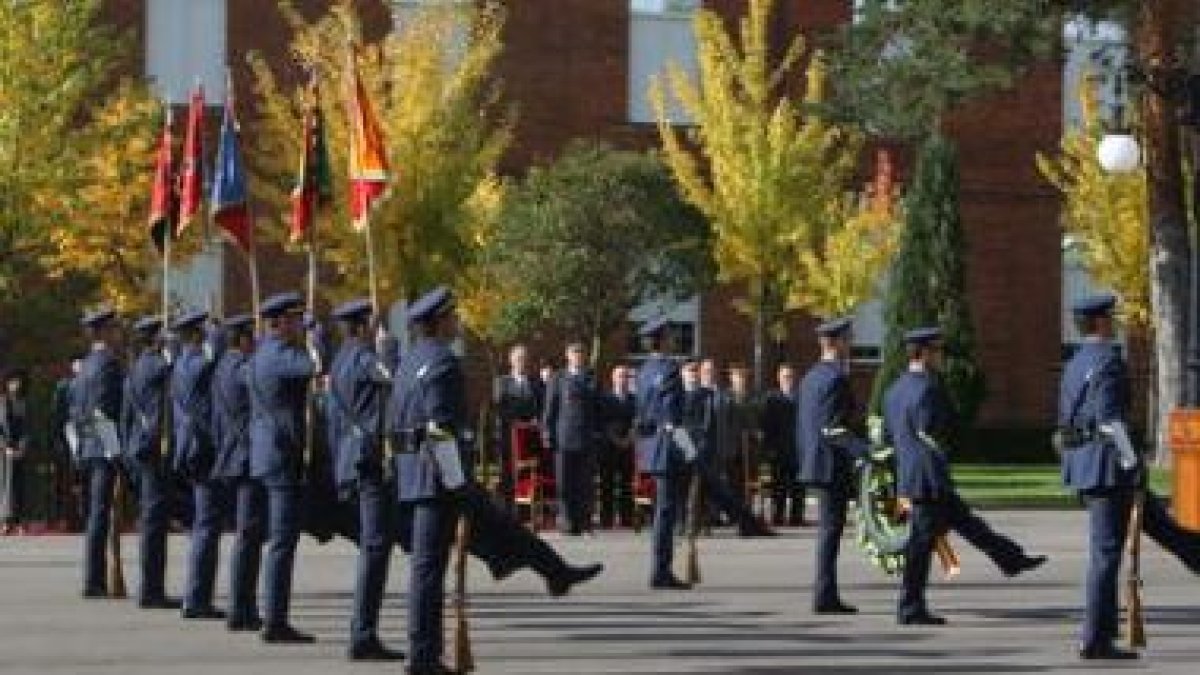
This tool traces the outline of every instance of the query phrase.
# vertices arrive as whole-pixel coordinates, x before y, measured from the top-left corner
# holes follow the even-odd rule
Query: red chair
[[[643,471],[638,460],[638,452],[634,451],[629,453],[631,465],[631,491],[633,504],[632,509],[632,526],[635,533],[640,532],[643,522],[651,521],[656,489],[654,477]]]
[[[541,441],[540,429],[536,423],[520,422],[513,424],[511,432],[511,466],[514,489],[514,500],[519,518],[522,508],[527,509],[530,525],[535,532],[542,527],[553,527],[555,515],[555,499],[556,489],[552,459],[546,451]]]

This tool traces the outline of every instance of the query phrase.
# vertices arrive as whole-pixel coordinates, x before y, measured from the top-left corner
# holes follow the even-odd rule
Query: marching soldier
[[[309,384],[316,371],[315,359],[306,348],[302,320],[303,301],[297,293],[288,292],[273,296],[262,304],[261,312],[267,327],[265,336],[246,366],[246,378],[251,404],[250,440],[250,475],[262,483],[267,495],[267,553],[264,575],[265,623],[261,637],[268,643],[312,643],[313,636],[296,630],[288,621],[295,552],[300,531],[305,447],[305,404]]]
[[[235,537],[230,556],[228,629],[235,632],[260,630],[263,623],[257,607],[257,591],[261,552],[265,531],[266,496],[262,484],[251,478],[249,469],[251,400],[248,389],[245,370],[254,349],[254,318],[246,313],[227,319],[224,324],[228,347],[218,359],[212,382],[213,430],[216,452],[212,475],[213,479],[223,481],[235,514]]]
[[[382,446],[383,409],[391,379],[394,357],[379,353],[371,344],[372,305],[366,298],[347,302],[335,309],[334,316],[341,324],[343,334],[342,345],[331,363],[328,398],[335,480],[339,495],[344,499],[357,499],[359,556],[354,595],[354,606],[348,655],[351,660],[398,660],[404,657],[403,653],[385,648],[378,635],[378,622],[394,540],[392,499],[385,482]]]
[[[594,480],[595,446],[599,436],[599,392],[593,375],[586,365],[587,355],[582,343],[571,343],[566,350],[566,366],[552,381],[547,391],[543,425],[547,443],[554,451],[556,467],[556,483],[559,495],[560,523],[564,534],[577,535],[592,531],[592,505],[594,501]]]
[[[86,313],[81,321],[91,345],[72,390],[71,411],[71,434],[75,440],[73,452],[83,472],[89,494],[84,543],[83,598],[107,598],[105,545],[111,523],[110,518],[117,467],[115,463],[121,451],[116,425],[122,410],[123,371],[115,350],[119,335],[114,312],[106,308]]]
[[[1083,342],[1066,367],[1062,378],[1058,424],[1061,439],[1063,484],[1079,493],[1087,504],[1089,519],[1089,554],[1084,621],[1080,637],[1079,656],[1083,659],[1135,659],[1139,653],[1117,648],[1118,616],[1118,576],[1134,492],[1143,477],[1141,459],[1133,449],[1125,423],[1129,410],[1129,385],[1126,365],[1112,342],[1115,331],[1113,313],[1117,299],[1110,294],[1085,298],[1073,304],[1073,314]]]
[[[667,590],[688,590],[692,586],[676,577],[672,569],[675,527],[681,511],[688,464],[696,458],[685,456],[685,451],[676,440],[678,431],[682,432],[684,395],[680,372],[676,363],[666,355],[669,326],[663,318],[647,322],[640,331],[650,355],[639,370],[636,389],[637,403],[636,431],[639,461],[644,471],[655,478],[656,493],[652,540],[653,559],[650,588]]]
[[[775,525],[801,526],[805,524],[805,490],[797,478],[795,425],[797,397],[795,370],[790,364],[782,363],[777,368],[777,388],[766,395],[763,402],[761,424],[763,447],[771,459],[772,521]]]
[[[218,355],[214,343],[205,344],[205,325],[208,318],[207,312],[193,311],[176,318],[171,328],[180,338],[180,349],[175,361],[171,381],[172,412],[174,427],[174,471],[190,484],[192,490],[193,516],[182,616],[186,619],[224,619],[226,614],[212,605],[224,508],[223,483],[211,477],[216,452],[212,429],[212,379]]]
[[[140,585],[138,601],[140,607],[177,609],[181,603],[166,596],[165,589],[166,550],[169,521],[168,481],[163,450],[163,410],[171,367],[164,355],[160,339],[161,319],[147,315],[133,325],[135,347],[138,351],[125,381],[122,422],[126,462],[137,486],[139,511],[139,553]]]
[[[930,612],[926,601],[925,592],[935,538],[948,529],[952,529],[987,555],[1007,577],[1041,566],[1046,556],[1028,556],[1018,544],[993,530],[962,501],[952,481],[947,457],[949,432],[955,424],[954,413],[947,395],[937,376],[941,360],[941,329],[928,327],[912,330],[905,334],[909,368],[887,390],[883,403],[885,441],[894,445],[896,452],[897,495],[910,501],[910,533],[906,548],[901,594],[897,610],[897,621],[903,625],[943,625],[947,620]]]
[[[801,480],[817,489],[819,529],[817,537],[813,611],[819,614],[854,614],[858,609],[843,602],[838,590],[836,566],[848,503],[856,492],[854,462],[868,454],[845,365],[849,357],[851,321],[848,317],[822,323],[816,330],[821,351],[820,359],[803,378],[800,387],[796,432]]]
[[[512,473],[512,429],[515,424],[540,421],[545,391],[540,377],[529,372],[527,348],[519,343],[511,349],[509,355],[510,371],[496,380],[493,395],[493,402],[497,418],[497,428],[500,463],[500,494],[505,505],[511,508],[514,500],[514,477]]]

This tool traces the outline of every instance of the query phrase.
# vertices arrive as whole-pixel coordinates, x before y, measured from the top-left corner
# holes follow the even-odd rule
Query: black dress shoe
[[[1139,658],[1139,653],[1135,651],[1124,650],[1111,644],[1103,644],[1099,645],[1093,645],[1080,648],[1078,653],[1080,659],[1087,660],[1134,660]]]
[[[81,596],[85,599],[104,599],[108,597],[107,591],[103,589],[84,589]]]
[[[1025,556],[1013,567],[1003,571],[1005,576],[1012,577],[1041,566],[1048,560],[1047,556],[1043,555]]]
[[[560,597],[567,594],[574,585],[588,581],[601,573],[604,568],[603,564],[597,563],[581,567],[568,566],[564,572],[547,581],[547,589],[549,594],[554,597]]]
[[[194,608],[182,608],[181,615],[183,619],[217,620],[222,620],[226,618],[226,612],[211,606],[206,607]]]
[[[914,615],[907,617],[902,617],[897,621],[901,625],[917,625],[938,626],[945,625],[948,621],[943,617],[928,613]]]
[[[226,625],[227,629],[231,632],[253,632],[261,630],[263,626],[263,622],[261,618],[257,617],[241,617],[243,618],[230,619]]]
[[[348,649],[347,654],[348,660],[359,661],[396,661],[406,658],[403,652],[385,647],[377,638],[362,643],[352,644]]]
[[[659,579],[651,580],[650,587],[657,590],[690,590],[692,585],[681,580],[672,575],[668,577]]]
[[[739,529],[739,536],[743,538],[774,537],[778,536],[778,532],[770,527],[765,522],[753,521],[755,522],[743,524]]]
[[[314,636],[299,631],[288,624],[283,624],[279,625],[266,626],[261,633],[262,641],[273,644],[310,644],[316,641]]]
[[[848,605],[840,601],[830,603],[825,603],[814,606],[813,611],[815,614],[828,615],[849,615],[858,613],[858,609],[854,606]]]
[[[143,598],[138,601],[139,608],[146,609],[180,609],[182,605],[180,600],[163,596],[157,597]]]

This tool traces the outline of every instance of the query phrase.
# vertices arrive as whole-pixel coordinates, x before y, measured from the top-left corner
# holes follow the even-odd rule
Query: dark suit
[[[267,629],[288,624],[293,566],[301,519],[301,491],[303,483],[305,430],[304,414],[309,383],[315,372],[315,365],[304,348],[286,343],[275,334],[268,334],[250,359],[245,370],[251,405],[249,474],[265,486],[267,494],[268,532],[264,599]]]
[[[633,499],[632,488],[634,461],[631,435],[636,411],[636,403],[634,395],[630,393],[620,395],[610,392],[603,395],[601,402],[601,425],[603,437],[597,463],[599,483],[599,518],[602,526],[609,527],[614,523],[614,515],[624,523],[631,523],[633,515]]]
[[[165,596],[166,545],[169,523],[168,479],[163,452],[163,410],[170,367],[158,349],[146,348],[135,360],[126,379],[122,425],[127,463],[136,482],[139,508],[139,559],[141,575],[139,600],[145,604]]]
[[[802,481],[818,489],[819,529],[817,540],[814,592],[814,607],[833,607],[841,604],[837,583],[836,564],[849,501],[856,493],[854,462],[868,453],[867,443],[858,433],[858,415],[847,375],[843,366],[835,361],[820,361],[810,369],[801,382],[796,433],[798,443],[800,476]]]
[[[0,459],[0,476],[4,479],[0,486],[0,522],[11,525],[18,525],[23,519],[23,507],[25,466],[30,448],[30,434],[28,412],[25,398],[14,401],[6,394],[0,397],[0,452],[7,448],[24,453],[23,458],[11,457],[5,453]]]
[[[1142,479],[1140,466],[1128,470],[1120,465],[1117,447],[1111,438],[1100,432],[1100,427],[1114,422],[1126,423],[1129,411],[1129,380],[1126,365],[1113,344],[1090,340],[1081,345],[1067,365],[1062,377],[1058,422],[1060,428],[1071,430],[1080,436],[1079,441],[1068,444],[1062,454],[1063,484],[1079,493],[1086,501],[1089,517],[1089,559],[1086,586],[1086,609],[1080,638],[1083,648],[1110,647],[1118,635],[1118,579],[1130,508],[1136,487]],[[1164,530],[1156,523],[1155,530]]]
[[[493,403],[496,419],[497,446],[499,450],[500,483],[500,492],[505,504],[512,504],[514,497],[514,484],[512,464],[512,426],[518,422],[539,422],[544,403],[544,388],[540,380],[535,376],[518,379],[510,373],[497,378],[494,386]]]
[[[776,524],[800,525],[804,518],[805,491],[797,476],[798,471],[796,449],[795,426],[798,390],[786,392],[775,390],[765,395],[761,416],[761,428],[763,436],[763,449],[771,461],[772,509],[772,520]]]
[[[257,590],[261,553],[266,527],[266,495],[262,484],[250,477],[249,467],[251,402],[245,371],[251,355],[237,350],[227,350],[218,361],[212,382],[213,422],[216,456],[212,473],[213,478],[225,482],[234,505],[235,521],[235,537],[231,552],[229,587],[229,621],[234,624],[252,624],[259,620]]]
[[[600,434],[600,395],[593,376],[589,371],[571,372],[564,370],[552,381],[547,393],[543,424],[550,437],[556,461],[556,477],[560,506],[560,521],[565,531],[575,534],[592,529],[592,505],[594,501],[594,469],[596,449]]]
[[[887,390],[884,400],[884,440],[893,445],[896,452],[897,494],[912,501],[910,537],[906,548],[902,592],[897,611],[899,620],[904,621],[930,613],[924,597],[935,538],[950,528],[984,553],[1005,573],[1016,572],[1026,557],[1021,547],[1010,539],[997,533],[965,504],[957,492],[950,475],[947,454],[950,450],[948,439],[955,423],[952,405],[935,374],[909,371],[899,377]]]
[[[385,484],[382,447],[382,416],[391,374],[369,344],[361,338],[347,338],[331,364],[328,401],[328,421],[333,452],[335,482],[341,497],[357,501],[359,556],[354,595],[351,641],[355,646],[378,643],[378,622],[394,540],[394,508],[390,487]]]
[[[720,512],[725,514],[745,532],[757,525],[751,511],[734,492],[723,475],[723,463],[719,445],[720,438],[718,426],[721,392],[705,387],[697,386],[689,391],[685,391],[683,411],[684,425],[688,430],[697,448],[696,479],[701,481],[701,496]],[[694,518],[701,517],[700,513],[690,515]]]
[[[122,410],[123,368],[110,347],[97,345],[86,355],[72,391],[71,418],[79,433],[78,459],[86,477],[89,498],[86,530],[84,540],[84,592],[102,595],[107,592],[105,578],[106,571],[105,544],[108,534],[116,468],[114,462],[117,458],[106,451],[96,427],[96,415],[100,414],[115,425],[119,424]]]

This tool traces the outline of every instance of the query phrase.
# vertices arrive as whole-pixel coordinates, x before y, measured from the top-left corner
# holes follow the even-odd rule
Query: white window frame
[[[661,298],[643,302],[632,309],[627,316],[633,332],[648,320],[666,318],[671,325],[691,326],[693,334],[693,345],[690,351],[672,355],[698,357],[703,354],[702,324],[702,298],[699,293],[684,299]],[[631,350],[626,359],[637,362],[645,359],[650,354],[637,350]],[[635,344],[640,348],[640,341],[634,340]]]
[[[656,78],[664,84],[668,64],[674,63],[688,73],[698,82],[699,72],[698,46],[693,26],[694,15],[701,5],[700,0],[630,0],[630,19],[628,45],[627,102],[627,118],[631,124],[654,124],[656,120],[648,92],[650,85]],[[666,87],[668,116],[673,124],[686,125],[694,121]]]
[[[227,84],[228,0],[146,0],[145,33],[146,37],[144,69],[147,79],[160,98],[173,104],[186,104],[198,81],[203,87],[208,105],[221,105],[225,102]]]

